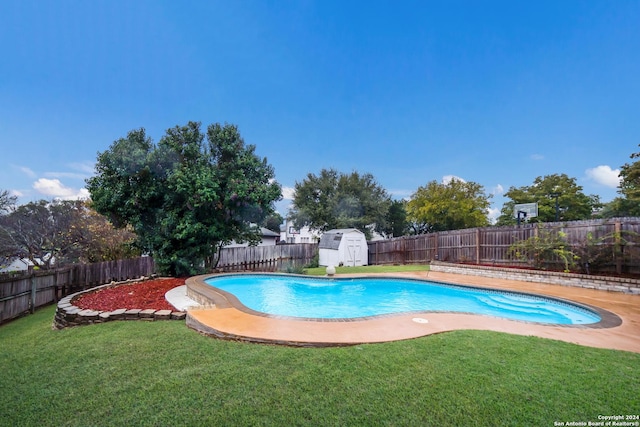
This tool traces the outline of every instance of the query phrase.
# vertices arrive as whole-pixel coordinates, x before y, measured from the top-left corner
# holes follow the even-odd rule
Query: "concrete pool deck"
[[[208,290],[212,288],[202,282],[206,275],[188,279],[187,284],[191,292],[207,292],[209,300],[216,304],[212,307],[202,306],[189,308],[187,316],[187,325],[203,334],[225,339],[298,346],[332,346],[387,342],[415,338],[437,333],[463,329],[474,330],[486,330],[553,339],[587,346],[629,351],[640,353],[640,295],[634,295],[581,288],[436,272],[413,272],[409,273],[377,274],[368,276],[405,277],[496,289],[518,291],[565,299],[613,312],[623,321],[618,326],[593,328],[587,325],[557,326],[523,322],[478,315],[451,313],[417,312],[380,316],[353,320],[349,319],[339,321],[332,319],[328,321],[279,317],[261,314],[239,306],[233,297]],[[363,275],[340,275],[339,277],[362,277]]]

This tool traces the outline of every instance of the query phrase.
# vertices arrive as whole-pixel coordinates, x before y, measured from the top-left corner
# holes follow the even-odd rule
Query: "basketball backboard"
[[[518,204],[514,205],[514,209],[513,216],[518,218],[518,212],[522,212],[526,213],[526,218],[538,217],[538,203],[526,203],[524,204]],[[525,216],[521,214],[523,217]]]

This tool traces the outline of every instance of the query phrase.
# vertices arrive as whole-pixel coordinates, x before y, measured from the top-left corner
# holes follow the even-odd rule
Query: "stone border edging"
[[[536,270],[475,265],[450,263],[439,261],[431,261],[429,270],[438,272],[470,275],[511,280],[551,284],[600,290],[640,295],[640,279],[622,277],[589,275],[583,274]]]
[[[147,321],[164,320],[185,320],[187,312],[169,310],[139,309],[119,309],[111,311],[102,311],[87,309],[83,309],[73,305],[73,301],[82,294],[93,292],[99,289],[113,287],[130,283],[140,282],[149,279],[144,277],[140,279],[131,280],[103,285],[69,295],[63,298],[58,302],[52,327],[55,329],[63,329],[69,327],[101,323],[114,320],[143,320]]]

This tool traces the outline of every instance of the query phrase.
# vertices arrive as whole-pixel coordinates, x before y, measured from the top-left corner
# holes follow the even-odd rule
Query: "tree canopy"
[[[622,178],[620,188],[620,192],[627,198],[633,201],[637,201],[640,205],[640,152],[630,154],[630,159],[638,159],[631,163],[627,163],[621,167],[620,177]]]
[[[88,236],[83,247],[83,252],[81,257],[81,261],[89,263],[124,259],[140,256],[141,252],[135,244],[137,237],[130,226],[117,229],[113,226],[105,216],[98,213],[91,206],[91,202],[87,201],[84,215],[78,218],[78,222],[77,227],[81,227],[85,229]]]
[[[409,228],[409,224],[407,220],[406,203],[405,201],[397,200],[392,200],[387,213],[384,226],[380,230],[387,238],[398,237],[407,234]]]
[[[257,157],[254,145],[246,145],[235,125],[211,124],[204,135],[199,122],[190,122],[185,125],[168,129],[156,146],[142,128],[128,133],[127,137],[116,140],[106,152],[99,153],[96,168],[98,174],[86,181],[96,211],[108,216],[116,226],[130,225],[138,237],[138,244],[146,251],[153,254],[162,273],[179,276],[194,274],[214,264],[214,257],[219,248],[232,241],[256,243],[260,238],[259,223],[274,212],[273,203],[281,198],[281,187],[274,179],[274,171],[265,158]]]
[[[380,186],[372,175],[368,173],[360,174],[355,171],[349,174],[340,173],[334,169],[322,169],[319,175],[309,173],[304,180],[295,184],[295,193],[289,217],[297,228],[308,226],[312,229],[322,231],[338,228],[355,228],[364,232],[368,239],[371,233],[370,226],[374,226],[377,231],[384,227],[390,203],[390,199],[385,189]]]
[[[538,203],[538,216],[527,220],[531,222],[552,222],[556,220],[556,199],[558,221],[568,221],[588,219],[592,217],[594,210],[602,206],[597,195],[585,195],[582,191],[582,187],[577,184],[575,178],[571,178],[564,174],[553,174],[542,177],[537,177],[531,186],[511,187],[504,195],[511,200],[504,204],[500,216],[497,221],[497,225],[512,225],[517,221],[514,215],[514,208],[515,204],[532,203]]]
[[[73,263],[94,262],[119,259],[140,255],[131,245],[135,236],[129,229],[116,230],[105,217],[92,210],[85,201],[50,201],[42,200],[15,207],[8,214],[0,216],[0,255],[6,259],[20,258],[26,259],[39,268],[46,269]]]
[[[453,179],[446,183],[429,182],[426,186],[419,187],[407,204],[407,215],[415,234],[487,226],[489,225],[488,210],[490,205],[489,196],[485,194],[483,186],[474,182],[467,182],[457,179]]]
[[[274,212],[274,213],[265,218],[260,225],[268,229],[277,233],[280,233],[280,228],[283,223],[284,219],[278,212]]]
[[[83,229],[74,226],[82,212],[83,206],[82,202],[72,201],[49,202],[43,200],[16,207],[11,213],[0,217],[0,251],[4,257],[27,259],[40,268],[47,269],[53,267],[54,263],[60,265],[77,261],[81,254],[81,244],[87,237]]]
[[[627,163],[621,167],[620,175],[621,181],[618,192],[622,197],[617,197],[611,202],[606,205],[601,215],[605,217],[640,216],[640,152],[630,154],[630,159],[638,159],[630,163]]]
[[[12,195],[6,190],[2,190],[0,193],[0,214],[4,213],[9,212],[11,208],[15,205],[17,201],[17,197]]]
[[[129,229],[115,229],[107,219],[92,209],[89,202],[78,200],[57,200],[53,201],[41,200],[12,208],[6,215],[0,215],[0,257],[9,260],[16,258],[27,259],[38,268],[45,269],[73,263],[97,262],[128,258],[141,255],[132,245],[136,235]]]

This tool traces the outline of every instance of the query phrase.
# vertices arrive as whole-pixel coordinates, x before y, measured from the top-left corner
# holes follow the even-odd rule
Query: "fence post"
[[[54,295],[54,301],[57,303],[59,301],[58,290],[58,284],[57,286],[58,280],[58,269],[57,267],[54,271],[53,279]]]
[[[407,251],[406,238],[404,235],[402,238],[402,263],[403,265],[406,264],[406,260],[407,256],[406,253]]]
[[[616,219],[614,225],[615,244],[615,248],[614,252],[616,259],[616,270],[617,274],[622,274],[622,265],[623,257],[622,251],[623,251],[621,235],[621,224],[619,219]]]
[[[476,230],[476,263],[479,264],[480,264],[480,230],[478,227]]]
[[[30,277],[31,292],[30,299],[30,311],[32,315],[35,312],[36,296],[36,288],[35,277],[35,273],[32,273]]]

